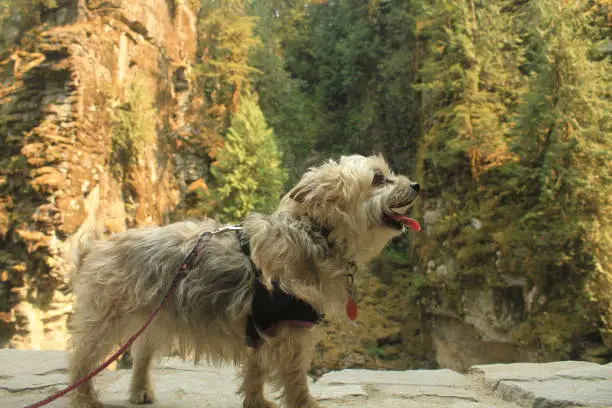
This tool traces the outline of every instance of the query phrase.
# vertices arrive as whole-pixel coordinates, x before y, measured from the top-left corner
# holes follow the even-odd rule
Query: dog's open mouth
[[[385,224],[395,229],[401,230],[405,225],[415,231],[420,231],[421,227],[418,221],[405,215],[405,211],[408,209],[408,205],[401,207],[397,208],[389,209],[384,212],[383,217]]]

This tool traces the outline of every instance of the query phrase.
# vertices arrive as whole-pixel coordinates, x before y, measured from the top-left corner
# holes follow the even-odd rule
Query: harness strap
[[[315,309],[311,304],[283,290],[277,280],[272,282],[273,287],[271,291],[262,283],[262,270],[252,261],[249,238],[243,229],[238,234],[241,250],[249,259],[255,276],[252,306],[245,330],[246,343],[249,347],[258,348],[263,344],[262,335],[271,337],[275,335],[280,325],[284,323],[293,327],[310,328],[317,324],[324,318],[324,314]]]

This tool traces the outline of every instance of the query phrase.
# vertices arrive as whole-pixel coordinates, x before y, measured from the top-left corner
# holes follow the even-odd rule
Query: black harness
[[[237,232],[242,252],[249,258],[255,275],[254,290],[251,313],[248,318],[245,332],[247,345],[254,348],[258,347],[263,343],[262,334],[268,336],[274,336],[280,323],[285,323],[295,327],[309,328],[317,324],[323,319],[324,314],[319,312],[309,303],[293,295],[282,290],[278,281],[272,281],[272,292],[261,282],[262,272],[253,261],[251,255],[251,250],[248,237],[242,230]]]

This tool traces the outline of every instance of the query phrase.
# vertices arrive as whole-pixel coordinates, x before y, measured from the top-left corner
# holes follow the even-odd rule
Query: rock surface
[[[69,289],[71,243],[69,237],[81,231],[94,230],[106,235],[122,231],[129,227],[167,223],[169,214],[179,202],[182,185],[191,182],[174,163],[170,148],[182,134],[197,134],[195,113],[198,105],[195,85],[186,81],[176,84],[177,73],[192,69],[197,62],[196,12],[182,2],[176,4],[163,0],[137,0],[83,1],[60,0],[47,2],[9,2],[26,7],[21,11],[32,18],[7,58],[0,54],[0,171],[0,346],[30,349],[60,349],[66,342],[66,322],[71,309],[72,298]],[[126,149],[126,128],[145,121],[150,125],[129,133],[130,145],[139,144],[139,149]],[[191,150],[185,141],[182,150],[172,148],[173,155],[189,155]],[[34,17],[43,13],[44,20]]]
[[[522,406],[531,407],[602,406],[612,406],[612,364],[602,365],[588,362],[570,361],[562,361],[544,364],[524,363],[473,366],[470,371],[475,375],[481,375],[487,387],[496,390],[498,395],[505,399],[517,402]]]
[[[525,407],[542,408],[565,407],[612,407],[612,364],[600,365],[584,362],[559,362],[544,364],[504,364],[475,366],[465,375],[446,369],[434,370],[390,371],[346,370],[328,373],[310,384],[312,393],[325,407],[363,407],[389,408],[393,407],[422,408],[512,408]],[[236,392],[239,382],[233,366],[215,367],[196,365],[177,359],[163,359],[154,371],[153,378],[157,393],[156,407],[169,408],[189,406],[194,407],[237,408],[242,405]],[[0,351],[0,405],[5,408],[20,408],[39,400],[63,388],[67,383],[67,357],[63,351],[27,351],[6,349]],[[130,372],[126,370],[106,371],[98,377],[97,384],[103,402],[109,407],[134,407],[127,400]],[[67,407],[67,398],[63,397],[47,406],[52,407]],[[275,393],[270,393],[276,401]]]

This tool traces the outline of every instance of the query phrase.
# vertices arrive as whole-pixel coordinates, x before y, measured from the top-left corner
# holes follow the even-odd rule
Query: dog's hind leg
[[[155,354],[155,342],[150,333],[141,335],[133,344],[131,350],[131,354],[133,362],[129,401],[134,404],[148,404],[154,402],[154,393],[150,376],[150,369],[151,363]]]
[[[247,360],[243,365],[241,372],[243,378],[243,382],[239,391],[243,396],[243,408],[276,408],[277,405],[267,400],[264,395],[264,385],[266,377],[266,373],[259,360],[261,357],[258,351],[253,351]]]
[[[71,382],[75,382],[86,376],[97,367],[103,358],[111,352],[114,342],[106,336],[100,325],[94,324],[89,322],[77,332],[73,332],[72,338],[73,350],[70,361]],[[91,379],[74,391],[72,396],[71,403],[71,408],[101,408],[103,406],[98,399]]]

